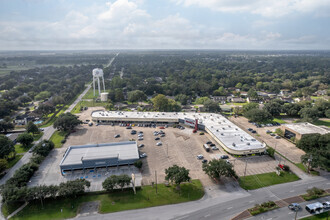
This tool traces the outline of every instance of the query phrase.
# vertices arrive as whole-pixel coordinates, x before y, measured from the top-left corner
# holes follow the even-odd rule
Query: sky
[[[123,49],[196,49],[273,50],[330,50],[330,0],[114,0],[110,1],[100,0],[0,0],[0,50],[100,50]]]

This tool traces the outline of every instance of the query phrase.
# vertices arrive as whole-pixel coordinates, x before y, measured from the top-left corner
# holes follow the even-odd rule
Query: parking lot
[[[129,175],[134,172],[139,183],[146,185],[156,182],[156,174],[157,176],[157,183],[165,182],[165,169],[175,164],[179,166],[183,166],[190,170],[190,177],[193,179],[200,179],[204,186],[210,186],[215,184],[202,170],[202,160],[197,159],[197,155],[203,154],[205,160],[218,159],[222,155],[228,155],[218,144],[216,146],[220,149],[206,152],[202,145],[209,141],[216,143],[211,136],[206,133],[203,136],[198,133],[192,133],[193,129],[189,128],[181,129],[170,127],[164,129],[149,127],[139,127],[135,126],[131,129],[127,129],[118,125],[113,126],[109,125],[93,125],[83,124],[77,127],[76,131],[70,135],[62,148],[54,150],[41,165],[39,169],[31,180],[29,185],[52,184],[56,184],[68,180],[85,178],[92,182],[91,190],[101,190],[101,184],[105,178],[112,174],[120,174],[125,173]],[[133,166],[114,168],[108,170],[100,169],[93,171],[87,170],[84,174],[81,170],[73,173],[68,173],[64,176],[61,175],[59,165],[67,148],[72,145],[77,145],[101,143],[127,141],[136,139],[139,145],[144,143],[144,147],[139,148],[140,153],[146,153],[147,157],[142,159],[143,163],[143,167],[140,171]],[[272,172],[275,170],[276,162],[268,156],[257,156],[245,158],[236,158],[230,155],[228,159],[234,166],[235,170],[239,176],[244,175],[246,165],[246,175],[259,174],[259,173]],[[91,111],[101,108],[90,108],[79,115],[82,121],[90,120]],[[143,132],[143,140],[138,140],[138,134],[131,135],[132,130]],[[164,137],[154,135],[154,131],[160,131],[161,129],[166,133]],[[162,146],[156,146],[156,142],[161,142]],[[115,139],[115,135],[121,136]],[[155,140],[156,136],[161,140]]]
[[[295,163],[299,163],[301,162],[300,157],[306,153],[302,150],[298,148],[292,143],[283,138],[277,139],[273,136],[270,135],[265,132],[268,130],[272,132],[274,132],[279,126],[268,127],[264,127],[258,128],[250,123],[248,121],[245,117],[238,117],[236,118],[232,117],[229,119],[244,130],[248,132],[247,129],[249,128],[253,128],[257,133],[255,134],[249,133],[254,136],[258,139],[263,141],[268,145],[272,147],[277,151]]]

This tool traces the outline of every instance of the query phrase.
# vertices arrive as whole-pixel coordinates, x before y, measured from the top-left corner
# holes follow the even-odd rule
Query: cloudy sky
[[[98,0],[0,0],[0,50],[79,49],[259,49],[330,49],[330,0],[114,0],[110,1]]]

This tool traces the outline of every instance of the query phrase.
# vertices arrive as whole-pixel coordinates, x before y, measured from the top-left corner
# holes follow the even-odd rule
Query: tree
[[[76,179],[78,180],[74,180],[60,183],[58,192],[58,196],[65,197],[72,197],[70,196],[76,197],[81,194],[85,192],[85,187],[89,188],[90,186],[90,182],[85,179]]]
[[[142,91],[138,90],[133,90],[135,91],[128,92],[128,101],[133,102],[143,101],[147,99],[147,98],[146,94]]]
[[[40,132],[38,127],[31,121],[26,125],[26,130],[28,133],[32,133],[35,134]]]
[[[50,97],[51,95],[52,94],[48,91],[43,91],[41,92],[37,95],[35,96],[35,100],[43,100]]]
[[[77,118],[79,117],[72,114],[70,112],[66,112],[68,113],[61,114],[56,120],[53,125],[53,127],[59,130],[66,131],[72,131],[77,125],[82,124],[82,121]]]
[[[34,140],[32,135],[31,135],[28,133],[24,133],[20,134],[17,138],[17,142],[21,143],[24,146],[22,147],[27,147],[31,144],[32,144]]]
[[[1,121],[0,122],[0,132],[5,132],[5,133],[9,130],[15,129],[14,128],[14,127],[13,123],[12,123],[8,121],[3,120]]]
[[[196,104],[203,104],[207,101],[211,99],[208,97],[201,97],[196,99]]]
[[[163,94],[159,94],[150,100],[152,101],[154,108],[158,111],[167,111],[168,106],[168,102],[169,102],[167,98]]]
[[[103,181],[102,186],[105,190],[110,192],[114,190],[118,183],[118,177],[117,175],[113,175],[107,178]]]
[[[0,159],[7,158],[7,157],[11,152],[15,152],[14,143],[7,137],[3,135],[0,135]]]
[[[222,177],[222,176],[231,177],[237,177],[237,176],[233,168],[232,164],[228,163],[224,160],[213,159],[207,163],[204,163],[203,166],[203,170],[209,177],[218,179]]]
[[[256,91],[252,88],[248,91],[248,95],[247,93],[248,97],[249,97],[253,99],[258,99],[258,95]]]
[[[314,121],[318,120],[319,116],[319,112],[316,108],[312,107],[306,107],[302,108],[299,112],[300,117],[305,121],[313,122]]]
[[[180,189],[180,185],[183,181],[184,182],[190,181],[189,170],[184,167],[180,167],[176,165],[173,165],[173,166],[166,169],[165,170],[165,175],[166,173],[165,180],[173,182],[177,185],[178,189]]]
[[[220,110],[220,108],[219,104],[211,100],[208,100],[204,102],[204,107],[207,112],[219,112]]]
[[[123,189],[125,186],[129,186],[131,182],[131,177],[130,177],[126,174],[121,174],[123,175],[119,175],[117,181],[118,179],[118,185],[123,191]]]
[[[273,118],[272,115],[270,115],[267,111],[258,109],[252,109],[244,113],[244,116],[250,120],[254,122],[263,122],[274,119]]]
[[[188,101],[188,96],[183,94],[177,94],[179,95],[175,96],[175,100],[179,102],[183,105],[186,105]]]
[[[41,114],[43,115],[47,115],[53,112],[54,110],[55,112],[55,107],[53,105],[49,104],[40,104],[37,109],[36,112]]]
[[[279,116],[282,111],[282,103],[280,103],[280,100],[271,100],[271,101],[267,103],[264,105],[264,109],[269,112],[272,116]]]
[[[35,154],[40,155],[44,157],[46,157],[53,148],[54,150],[54,146],[55,146],[53,142],[49,140],[43,140],[40,142],[34,147],[33,152]]]
[[[138,168],[139,169],[141,169],[143,164],[142,160],[138,160],[134,162],[134,166]]]
[[[259,108],[259,104],[257,103],[249,103],[243,106],[243,113],[247,112],[252,109],[256,109]]]
[[[1,173],[7,169],[8,167],[8,163],[6,159],[0,159],[0,173]]]

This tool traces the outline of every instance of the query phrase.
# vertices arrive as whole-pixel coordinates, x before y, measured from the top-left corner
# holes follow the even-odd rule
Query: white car
[[[197,159],[201,160],[202,159],[204,158],[203,155],[197,155]]]
[[[138,137],[143,137],[143,134],[139,134]]]
[[[140,153],[140,158],[144,158],[148,156],[147,155],[146,153],[142,153],[141,155]]]
[[[160,142],[156,143],[157,146],[161,146],[162,144],[162,142]]]
[[[213,145],[212,150],[220,150],[215,146],[214,147]]]
[[[139,137],[138,139],[139,141],[143,140],[143,137]]]

